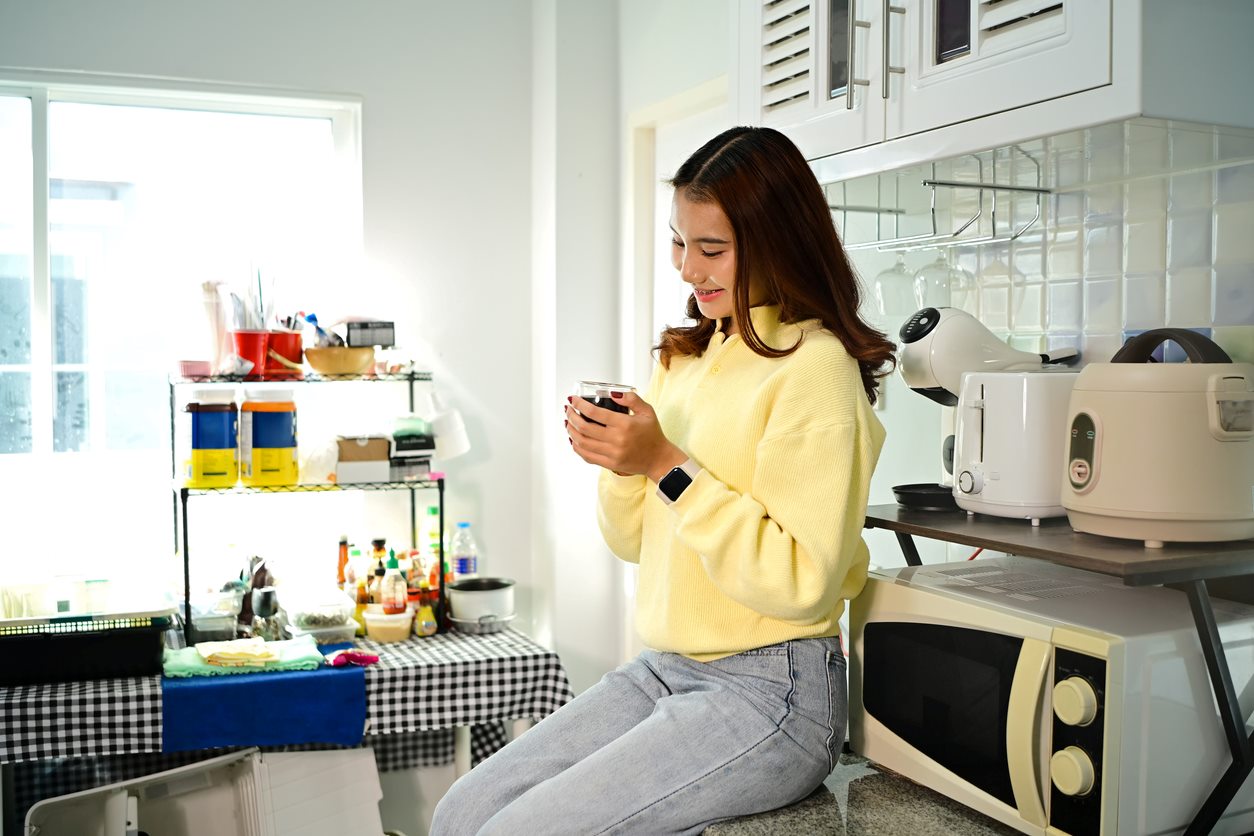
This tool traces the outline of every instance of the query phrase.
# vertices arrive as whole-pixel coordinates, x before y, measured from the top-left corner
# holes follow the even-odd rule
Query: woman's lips
[[[694,289],[697,299],[703,301],[714,298],[726,291],[721,288],[716,288],[718,289],[706,290]]]

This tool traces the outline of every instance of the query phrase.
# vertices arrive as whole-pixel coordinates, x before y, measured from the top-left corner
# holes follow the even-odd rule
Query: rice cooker
[[[1193,331],[1154,328],[1128,340],[1108,363],[1091,363],[1080,372],[1070,395],[1066,463],[1061,486],[1061,502],[1075,531],[1143,541],[1147,547],[1161,547],[1165,541],[1228,541],[1254,537],[1254,363],[1234,363],[1217,344]],[[1152,352],[1169,339],[1185,350],[1189,363],[1153,363]]]

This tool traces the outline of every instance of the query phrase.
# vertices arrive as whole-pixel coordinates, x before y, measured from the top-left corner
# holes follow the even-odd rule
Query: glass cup
[[[625,414],[629,412],[628,408],[613,397],[613,393],[622,393],[635,391],[631,385],[593,381],[579,381],[576,386],[575,395],[597,406],[617,412]],[[592,423],[603,426],[600,422],[587,418]]]

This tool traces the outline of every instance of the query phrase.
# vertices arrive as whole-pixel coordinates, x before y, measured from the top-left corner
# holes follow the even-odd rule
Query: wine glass
[[[916,272],[914,278],[914,288],[915,298],[919,308],[952,306],[964,308],[975,288],[975,276],[954,262],[952,250],[947,248],[939,251],[936,259]]]
[[[906,266],[904,253],[898,252],[895,265],[880,272],[874,279],[874,289],[877,306],[880,314],[887,317],[907,317],[917,311],[913,290],[913,278]]]

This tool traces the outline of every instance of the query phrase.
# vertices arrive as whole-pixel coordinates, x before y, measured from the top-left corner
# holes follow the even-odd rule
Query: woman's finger
[[[602,407],[577,396],[572,396],[571,403],[572,407],[586,419],[604,426],[612,426],[620,423],[628,417],[620,412]]]

